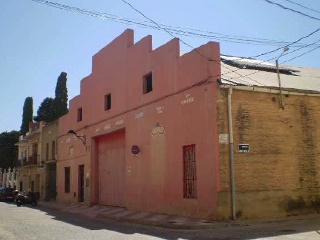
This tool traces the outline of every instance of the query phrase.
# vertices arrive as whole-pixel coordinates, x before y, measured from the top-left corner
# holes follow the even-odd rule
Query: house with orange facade
[[[179,39],[174,39],[156,49],[152,49],[152,37],[148,36],[135,43],[133,30],[127,30],[92,57],[92,73],[81,81],[80,94],[69,101],[69,112],[59,119],[57,144],[58,154],[56,161],[56,200],[60,202],[119,206],[135,211],[153,212],[213,219],[270,217],[319,212],[320,200],[320,182],[319,178],[320,164],[320,122],[320,70],[280,65],[277,70],[275,64],[248,58],[221,56],[218,43],[210,42],[184,54],[180,54]]]
[[[148,36],[135,43],[133,30],[127,30],[92,57],[92,73],[81,81],[81,89],[79,95],[70,100],[69,113],[59,118],[59,130],[57,172],[57,201],[71,203],[84,202],[92,205],[97,204],[125,207],[132,210],[174,214],[209,218],[217,210],[217,193],[219,189],[219,175],[218,126],[215,120],[217,109],[216,103],[218,82],[220,75],[220,55],[218,43],[210,42],[188,53],[181,55],[179,47],[179,39],[174,39],[156,49],[152,49],[152,37]]]

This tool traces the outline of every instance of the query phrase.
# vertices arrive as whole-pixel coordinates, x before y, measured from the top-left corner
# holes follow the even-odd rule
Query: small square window
[[[152,76],[152,72],[149,73],[143,77],[143,94],[146,94],[152,91],[153,89]]]
[[[82,108],[78,108],[77,115],[77,120],[78,122],[82,121]]]
[[[105,96],[105,111],[112,109],[111,108],[111,93],[106,95]]]

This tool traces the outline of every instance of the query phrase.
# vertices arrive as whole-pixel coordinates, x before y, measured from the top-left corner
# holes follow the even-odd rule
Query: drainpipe
[[[232,91],[232,87],[229,87],[228,92],[228,118],[229,138],[229,145],[230,165],[230,170],[231,188],[231,192],[232,212],[232,219],[235,220],[236,220],[236,216],[235,197],[235,185],[234,166],[234,151],[233,138],[232,121],[231,102]]]

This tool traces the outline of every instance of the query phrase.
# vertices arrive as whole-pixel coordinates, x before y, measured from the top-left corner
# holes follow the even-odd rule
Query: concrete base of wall
[[[236,214],[237,218],[248,219],[253,219],[273,217],[278,217],[296,215],[314,213],[320,213],[320,189],[319,189],[305,191],[301,190],[288,190],[284,191],[280,190],[268,191],[259,191],[237,192],[236,195]],[[232,214],[231,209],[231,197],[230,192],[220,192],[218,195],[218,206],[215,219],[219,220],[231,218]]]

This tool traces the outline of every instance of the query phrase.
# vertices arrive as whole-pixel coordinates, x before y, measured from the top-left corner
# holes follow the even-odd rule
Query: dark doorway
[[[55,163],[53,164],[49,164],[47,165],[48,171],[48,180],[47,178],[48,184],[47,183],[48,190],[47,188],[48,194],[48,200],[55,200],[56,198],[56,165]]]
[[[84,202],[84,165],[79,165],[78,171],[78,175],[79,179],[78,180],[78,201],[80,202]]]

